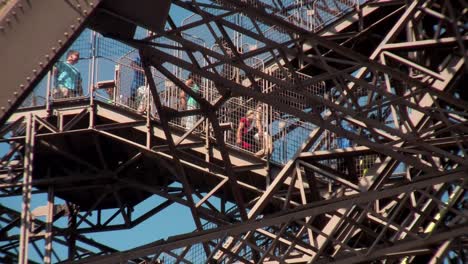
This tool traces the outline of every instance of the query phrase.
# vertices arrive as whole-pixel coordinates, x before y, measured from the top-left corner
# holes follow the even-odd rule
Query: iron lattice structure
[[[52,42],[59,38],[59,45],[39,41],[25,56],[26,66],[16,61],[11,73],[2,67],[5,83],[2,104],[13,90],[16,94],[3,114],[0,186],[0,256],[3,262],[26,263],[34,250],[44,263],[60,262],[105,263],[358,263],[440,263],[444,261],[466,262],[468,225],[467,162],[467,91],[467,4],[465,0],[395,1],[350,1],[344,0],[286,1],[190,1],[175,0],[158,3],[171,9],[162,26],[148,22],[148,7],[157,8],[158,4],[146,0],[129,8],[124,1],[51,1],[50,5],[62,11],[49,29],[47,21],[38,23]],[[122,252],[86,237],[89,233],[131,229],[175,204],[187,207],[196,231],[157,241]],[[78,96],[54,99],[52,64],[72,43],[89,63],[88,90]],[[37,34],[17,21],[35,21],[45,5],[11,0],[0,4],[3,51],[20,53],[18,36]],[[238,145],[237,138],[240,118],[250,109],[262,124],[263,140],[248,142],[259,147],[246,149]],[[111,62],[113,80],[105,82],[100,70],[99,60]],[[198,103],[193,109],[180,109],[180,95],[182,90]],[[86,25],[90,27],[91,44],[80,45],[79,34]],[[156,195],[162,200],[143,210],[137,205]],[[184,82],[190,72],[201,89],[195,92]],[[22,199],[17,208],[10,208],[3,201],[14,197]],[[176,18],[180,13],[187,14],[183,22],[178,24]],[[22,72],[24,67],[33,67],[33,76]],[[44,57],[40,63],[41,70],[36,70],[37,57]],[[139,77],[134,88],[131,79]],[[142,26],[150,31],[141,34]],[[46,202],[36,206],[33,201]]]

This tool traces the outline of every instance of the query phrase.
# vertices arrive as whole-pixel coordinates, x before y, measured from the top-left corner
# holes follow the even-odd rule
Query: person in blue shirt
[[[67,98],[82,95],[82,80],[81,75],[77,68],[76,69],[74,65],[78,62],[80,56],[79,52],[74,50],[70,50],[67,54],[66,61],[59,61],[54,65],[54,69],[53,71],[55,79],[55,87],[52,91],[53,98]]]

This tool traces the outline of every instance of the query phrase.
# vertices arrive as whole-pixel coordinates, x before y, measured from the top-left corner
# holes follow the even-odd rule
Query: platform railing
[[[146,115],[150,118],[158,118],[148,87],[137,51],[121,43],[103,37],[90,30],[80,36],[72,48],[80,51],[81,59],[78,65],[83,77],[83,92],[67,98],[55,98],[53,94],[55,78],[52,71],[38,86],[31,97],[22,105],[27,107],[34,106],[48,106],[60,101],[82,98],[90,98],[130,110],[142,115]],[[230,146],[262,157],[265,155],[258,152],[264,149],[266,145],[270,144],[271,159],[279,163],[284,163],[303,142],[306,136],[314,127],[310,124],[289,117],[285,114],[250,99],[238,97],[230,99],[218,111],[219,122],[225,124],[224,136],[226,143]],[[285,13],[280,15],[286,17],[297,16],[290,21],[303,25],[304,20],[301,16],[301,11],[305,8],[314,8],[333,15],[325,18],[325,15],[317,14],[317,19],[323,23],[346,12],[365,1],[318,1],[283,1]],[[176,110],[185,110],[180,108],[180,97],[181,89],[161,74],[153,69],[153,76],[163,105]],[[239,143],[238,132],[241,118],[245,116],[249,110],[256,116],[261,116],[262,121],[261,130],[270,138],[264,143],[264,139],[256,139],[255,134],[246,139],[247,144],[256,146],[251,148],[244,147]],[[250,66],[265,72],[277,78],[293,82],[306,80],[310,77],[300,73],[289,73],[282,70],[266,68],[264,59],[258,58],[250,58],[245,62]],[[220,96],[215,86],[211,81],[201,78],[198,82],[201,96],[211,103],[215,102]],[[243,71],[228,63],[219,66],[218,72],[227,74],[226,78],[241,83],[246,79]],[[296,108],[305,111],[312,111],[296,100],[302,96],[286,89],[279,93]],[[319,84],[305,87],[308,92],[320,96],[325,96],[324,84]],[[188,77],[188,72],[174,66],[168,70],[183,82]],[[187,123],[187,117],[170,119],[170,125],[188,130]],[[263,80],[259,80],[259,84],[264,92],[270,92],[282,88]],[[205,136],[209,129],[204,124],[194,129],[201,136]],[[183,38],[189,38],[201,45],[206,45],[201,38],[185,34]],[[329,137],[329,143],[322,145],[330,148],[335,148],[337,144]],[[216,43],[211,49],[216,52],[223,53],[222,48]],[[186,53],[175,51],[174,55],[185,59]],[[246,42],[237,52],[242,52],[243,48],[249,46]],[[209,63],[200,59],[201,64],[205,66]],[[332,13],[333,5],[338,11]],[[196,121],[202,116],[194,116]],[[189,18],[186,23],[190,22]]]
[[[311,1],[303,0],[301,1],[288,1],[288,3],[284,5],[286,10],[294,10],[294,12],[286,12],[281,16],[288,22],[312,32],[317,32],[325,27],[341,18],[344,15],[354,10],[359,10],[360,6],[373,0],[315,0]],[[277,26],[271,26],[263,31],[265,36],[268,38],[278,42],[283,42],[291,38]],[[260,42],[255,44],[260,45]]]
[[[359,1],[357,0],[315,0],[312,5],[312,9],[307,13],[308,17],[307,26],[310,31],[316,32],[324,27],[329,24],[335,21],[345,14],[353,10],[358,10],[359,6],[368,1],[364,0]]]
[[[260,0],[249,0],[245,1],[250,5],[272,13],[288,22],[312,32],[316,32],[337,20],[344,15],[354,10],[359,10],[362,5],[372,0],[292,0],[282,1]],[[253,24],[251,20],[247,18],[243,12],[222,17],[223,19],[231,23],[238,25],[246,30],[251,30],[255,32],[260,30],[266,38],[276,42],[284,42],[290,39],[290,35],[282,30],[280,26],[271,26],[267,23],[263,23],[259,17],[259,23]],[[262,47],[264,44],[251,39],[240,33],[232,30],[227,32],[236,47],[241,47],[246,44],[251,46]],[[214,37],[207,28],[201,26],[187,30],[191,35],[200,37],[208,43],[214,43],[219,44],[219,40],[220,36]],[[213,15],[225,15],[227,10],[210,8],[203,9]],[[198,15],[192,15],[183,20],[182,24],[186,25],[201,19]],[[236,9],[237,7],[222,1],[214,1],[225,7],[229,10],[231,8]],[[272,55],[266,53],[261,56],[261,59],[266,60]]]
[[[258,102],[250,98],[236,97],[228,100],[220,109],[217,114],[220,123],[224,125],[224,139],[227,145],[233,148],[256,155],[261,158],[268,158],[279,164],[284,163],[301,144],[312,128],[310,124],[302,121],[285,117],[284,113],[275,112],[270,106]],[[32,98],[26,102],[27,106],[43,106],[61,101],[89,98],[108,104],[129,110],[148,118],[157,119],[159,118],[155,109],[141,63],[138,58],[138,51],[130,50],[123,57],[117,58],[110,56],[105,57],[101,56],[93,60],[94,64],[87,64],[90,68],[82,71],[92,73],[85,78],[94,80],[85,96],[56,99],[51,96],[50,92],[53,88],[52,76],[46,77],[43,82],[34,92],[34,101]],[[180,110],[180,97],[181,89],[161,74],[153,69],[153,76],[162,104],[175,110]],[[200,88],[199,94],[210,103],[216,102],[220,96],[216,87],[211,81],[201,78],[197,82]],[[246,117],[248,111],[252,112],[253,117],[250,123],[254,132],[242,132],[240,143],[238,134],[241,119]],[[187,126],[189,117],[171,119],[169,124],[180,129],[188,130],[192,128]],[[198,136],[205,137],[210,129],[206,127],[206,122],[194,129]],[[269,92],[274,89],[273,85],[263,80],[259,80],[258,84],[264,92]],[[257,58],[251,58],[249,62],[260,70],[264,70],[263,61]],[[245,78],[240,70],[235,72],[233,81],[240,82]],[[318,93],[323,89],[322,84],[309,87],[311,92]],[[293,99],[301,95],[285,90],[284,94]],[[299,73],[295,74],[304,80],[311,77]],[[269,72],[277,78],[282,78],[278,72]],[[99,40],[102,49],[107,46],[101,43],[105,40]],[[200,119],[201,114],[193,117],[196,121]],[[298,109],[303,109],[304,105],[295,105]],[[185,76],[189,73],[183,72],[180,74]],[[44,98],[40,104],[38,98]],[[284,123],[286,128],[280,128]],[[257,126],[257,120],[261,120]],[[108,48],[113,48],[109,44]]]

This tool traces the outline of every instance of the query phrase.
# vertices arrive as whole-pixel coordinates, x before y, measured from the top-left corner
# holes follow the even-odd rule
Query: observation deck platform
[[[32,114],[36,121],[33,180],[45,181],[53,185],[56,190],[56,195],[65,200],[75,203],[83,209],[96,209],[117,208],[123,205],[134,206],[152,195],[150,190],[169,192],[181,189],[172,186],[174,182],[180,182],[159,120],[152,118],[148,123],[144,116],[134,111],[100,101],[94,101],[94,107],[90,107],[90,98],[83,98],[54,102],[52,114],[42,108],[24,108],[14,114],[8,122],[14,123]],[[192,188],[198,192],[208,192],[225,179],[224,163],[219,150],[210,138],[210,151],[207,151],[206,137],[202,134],[189,134],[177,146],[177,151],[186,176]],[[241,186],[245,188],[243,192],[246,198],[255,197],[266,185],[267,169],[273,173],[279,170],[279,166],[271,163],[267,166],[266,160],[232,147],[228,147],[229,155],[233,170]],[[171,127],[174,142],[180,141],[186,132],[183,128]],[[218,190],[228,202],[234,198],[227,185]],[[15,140],[23,140],[24,135],[17,135]],[[148,187],[148,191],[142,190],[142,186]],[[90,125],[92,118],[95,125]],[[115,195],[102,195],[106,193]],[[211,156],[206,155],[211,152]]]

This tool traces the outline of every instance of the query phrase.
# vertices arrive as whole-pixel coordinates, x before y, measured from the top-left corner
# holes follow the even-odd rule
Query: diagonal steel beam
[[[148,63],[148,58],[144,52],[145,51],[140,51],[140,57],[142,58],[143,66],[146,75],[148,79],[148,84],[161,121],[162,126],[166,137],[166,140],[170,150],[172,158],[175,164],[175,168],[177,173],[176,177],[178,177],[183,187],[185,194],[190,206],[190,210],[192,214],[197,230],[203,230],[203,227],[201,223],[201,219],[198,214],[195,203],[193,199],[193,192],[191,187],[187,179],[184,168],[181,163],[177,153],[174,141],[171,134],[167,117],[160,100],[152,74],[151,69]],[[211,253],[208,245],[204,244],[204,249],[207,256]]]
[[[75,263],[114,263],[116,259],[131,259],[152,254],[162,247],[165,251],[204,241],[212,240],[224,237],[228,234],[235,235],[244,233],[256,229],[275,225],[297,219],[303,219],[309,216],[313,216],[335,211],[340,208],[345,208],[350,206],[350,204],[358,204],[373,203],[375,200],[387,198],[412,190],[424,188],[442,183],[463,180],[466,174],[466,169],[460,169],[455,171],[439,173],[425,176],[418,180],[412,183],[393,187],[380,191],[370,191],[366,193],[311,203],[304,206],[300,206],[290,210],[284,211],[274,215],[265,217],[261,221],[253,220],[228,226],[224,226],[214,229],[170,238],[166,241],[160,241],[153,243],[124,252],[121,252],[104,256],[89,258]],[[416,242],[425,245],[430,244],[430,240],[422,239]],[[432,237],[438,241],[440,238],[435,233]],[[465,226],[456,231],[459,232],[468,228]]]

